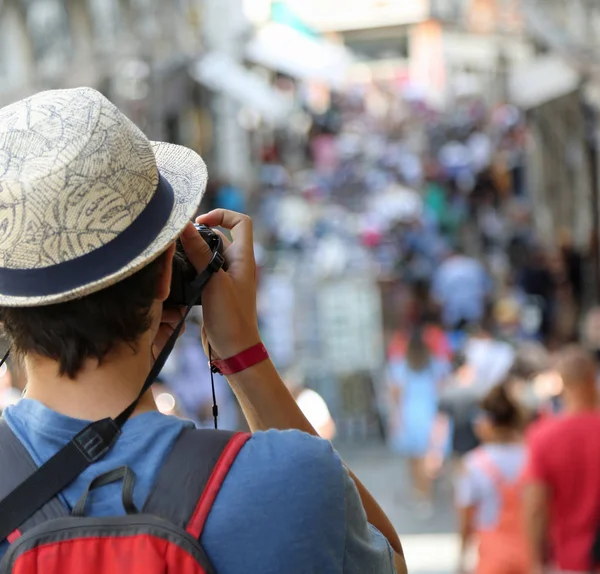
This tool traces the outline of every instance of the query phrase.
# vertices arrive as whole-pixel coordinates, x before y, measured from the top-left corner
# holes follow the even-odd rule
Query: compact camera
[[[173,261],[172,272],[171,288],[169,297],[165,303],[166,307],[186,307],[189,305],[201,305],[201,297],[197,297],[197,290],[193,284],[199,274],[188,259],[180,239],[176,241],[176,249]],[[212,253],[223,256],[223,244],[221,236],[205,225],[193,224],[200,235],[208,245]]]

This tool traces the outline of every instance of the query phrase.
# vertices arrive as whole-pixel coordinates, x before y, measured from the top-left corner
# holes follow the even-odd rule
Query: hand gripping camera
[[[188,259],[180,239],[176,243],[176,249],[173,261],[172,272],[171,288],[169,297],[165,303],[165,307],[187,307],[193,305],[201,305],[201,291],[210,277],[224,266],[223,243],[221,236],[210,228],[204,225],[194,224],[198,232],[210,248],[212,255],[211,261],[205,270],[199,273]]]

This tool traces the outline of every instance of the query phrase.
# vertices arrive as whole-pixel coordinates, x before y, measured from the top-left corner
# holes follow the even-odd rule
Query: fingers
[[[233,243],[224,238],[224,246],[228,251],[226,258],[228,265],[228,269],[240,269],[244,275],[254,275],[254,251],[252,222],[249,216],[235,212],[221,209],[217,209],[199,217],[197,223],[206,225],[212,228],[221,227],[231,231]]]
[[[181,241],[188,258],[199,274],[208,266],[212,257],[212,253],[209,246],[200,235],[192,223],[188,223],[181,235]]]
[[[252,221],[249,216],[239,213],[227,210],[217,209],[199,217],[196,222],[212,227],[221,227],[225,229],[230,230],[233,240],[239,242],[252,248],[253,242],[253,234]]]
[[[223,249],[226,251],[232,244],[231,240],[221,231],[213,228],[212,231],[219,235],[221,237],[223,244]]]

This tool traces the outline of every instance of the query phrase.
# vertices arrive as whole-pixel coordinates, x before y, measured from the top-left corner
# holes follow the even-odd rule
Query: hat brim
[[[187,224],[194,216],[205,193],[208,177],[206,165],[200,156],[189,148],[164,142],[151,142],[159,172],[169,183],[173,189],[174,203],[170,216],[160,233],[139,255],[115,272],[102,278],[66,291],[46,296],[29,297],[0,295],[0,306],[21,307],[29,307],[56,304],[83,297],[108,287],[130,276],[147,265],[166,250],[171,243],[177,239]]]

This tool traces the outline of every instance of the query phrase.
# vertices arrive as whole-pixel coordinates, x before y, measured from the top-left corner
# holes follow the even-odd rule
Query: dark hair
[[[143,333],[149,329],[151,323],[150,310],[157,291],[163,257],[161,256],[131,276],[111,286],[81,298],[59,304],[35,307],[0,307],[0,314],[5,332],[12,344],[12,349],[20,356],[33,353],[55,360],[59,366],[59,374],[75,378],[87,359],[95,359],[100,363],[118,343],[127,343],[133,348]]]
[[[509,396],[507,388],[503,383],[492,388],[480,403],[481,408],[488,417],[494,426],[500,427],[506,429],[520,429],[523,423],[523,416],[520,408],[514,400]]]
[[[463,351],[458,351],[452,356],[451,363],[452,371],[456,371],[461,368],[467,364],[467,357]]]
[[[421,371],[429,365],[431,358],[431,353],[424,340],[422,330],[417,327],[412,334],[408,346],[406,358],[407,363],[410,368],[416,371]]]

